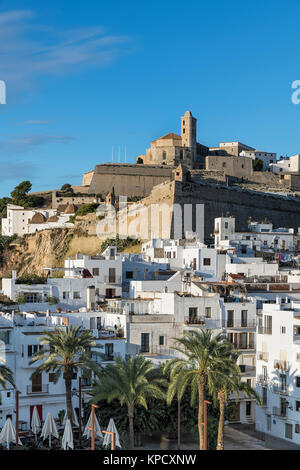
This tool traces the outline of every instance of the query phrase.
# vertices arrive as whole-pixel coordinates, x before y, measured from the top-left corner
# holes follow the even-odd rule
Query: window
[[[37,353],[39,349],[39,345],[28,345],[27,350],[28,357],[32,357]]]
[[[133,272],[131,271],[127,271],[126,274],[126,279],[133,279]]]
[[[286,332],[286,327],[285,326],[281,326],[280,328],[280,332],[281,334],[285,334]]]
[[[296,376],[296,387],[300,387],[300,376]]]
[[[180,160],[183,160],[183,150],[180,150]]]
[[[203,265],[206,266],[210,266],[211,264],[211,259],[209,258],[204,258],[203,261]]]
[[[224,168],[226,167],[226,163],[224,161],[222,164],[223,169]]]
[[[166,160],[166,153],[164,150],[162,154],[162,159],[165,160]]]
[[[73,293],[73,299],[81,299],[81,293],[78,291],[77,291]]]
[[[164,345],[164,336],[159,336],[159,344],[160,346]]]
[[[207,318],[211,318],[211,307],[205,307],[205,317]]]
[[[53,373],[49,373],[49,383],[54,383],[55,381],[55,375],[57,374]]]
[[[93,276],[99,276],[99,268],[93,268],[92,272]]]
[[[2,342],[7,345],[8,344],[10,344],[10,332],[8,331],[0,331],[0,343]]]
[[[299,412],[300,410],[300,401],[295,401],[295,411]]]
[[[10,398],[11,394],[11,392],[7,392],[7,398]]]
[[[300,426],[297,422],[295,425],[295,433],[300,433]]]
[[[251,401],[247,401],[246,404],[246,416],[251,416],[251,405],[252,405]]]
[[[63,293],[63,298],[64,300],[68,300],[69,298],[69,292],[65,291]]]

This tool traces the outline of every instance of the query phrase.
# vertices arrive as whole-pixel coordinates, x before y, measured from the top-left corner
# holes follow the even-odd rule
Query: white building
[[[299,174],[300,170],[300,156],[299,154],[288,157],[282,157],[278,160],[272,164],[270,164],[270,171],[277,173],[281,172],[286,173],[292,173]]]
[[[300,302],[282,303],[278,298],[276,303],[264,304],[261,313],[261,318],[258,326],[257,343],[257,390],[261,395],[263,403],[262,407],[257,407],[256,429],[275,437],[295,444],[300,445],[300,320]]]
[[[2,236],[8,236],[17,235],[21,236],[27,234],[34,233],[38,231],[54,228],[63,227],[73,227],[73,224],[68,221],[72,213],[66,210],[67,213],[60,213],[55,209],[25,209],[25,207],[8,204],[7,207],[7,217],[2,219]]]
[[[253,160],[258,159],[256,160],[261,160],[263,164],[262,171],[267,171],[270,169],[269,165],[273,163],[276,163],[276,153],[267,152],[255,150],[242,150],[239,155],[243,157],[247,157],[252,159]]]
[[[293,228],[274,228],[272,223],[262,223],[250,221],[248,225],[248,231],[237,232],[235,229],[235,217],[221,217],[215,219],[215,227],[214,231],[215,243],[215,247],[223,249],[231,247],[235,248],[235,252],[241,256],[245,255],[254,256],[256,251],[268,251],[272,252],[287,251],[294,251],[295,247],[295,237]]]
[[[21,392],[19,399],[19,413],[20,429],[25,431],[30,429],[31,418],[34,406],[36,406],[41,420],[44,420],[49,412],[57,419],[60,411],[66,409],[65,385],[62,375],[55,385],[54,380],[54,374],[44,372],[32,379],[30,377],[39,363],[30,364],[31,360],[40,347],[39,340],[45,331],[52,331],[55,327],[64,328],[67,324],[79,325],[92,331],[97,346],[102,346],[102,348],[95,347],[94,349],[99,351],[105,355],[103,359],[97,359],[104,367],[108,362],[113,362],[116,356],[124,357],[126,349],[125,340],[121,331],[112,330],[105,330],[98,319],[99,312],[89,312],[51,315],[27,313],[23,313],[0,314],[0,356],[13,373],[17,389]],[[7,389],[0,389],[0,429],[3,425],[9,416],[15,424],[15,390],[8,385]],[[86,403],[90,398],[88,391],[91,387],[91,383],[82,378],[82,385],[83,399]],[[73,408],[78,411],[78,393],[73,395]],[[72,382],[72,389],[78,390],[78,381],[79,373]]]

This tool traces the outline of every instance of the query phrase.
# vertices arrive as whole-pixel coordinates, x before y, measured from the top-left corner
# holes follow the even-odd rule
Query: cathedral
[[[193,117],[190,111],[186,111],[183,117],[181,117],[181,136],[172,132],[165,135],[151,142],[150,148],[147,149],[145,155],[141,155],[137,157],[137,163],[141,164],[156,165],[162,165],[177,166],[181,164],[190,169],[197,168],[204,168],[204,157],[209,154],[209,148],[198,143],[196,139],[196,118]]]

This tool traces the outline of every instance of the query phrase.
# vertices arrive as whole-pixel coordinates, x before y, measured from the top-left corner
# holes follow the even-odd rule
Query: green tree
[[[5,389],[7,388],[6,385],[8,381],[15,389],[15,385],[12,371],[5,365],[5,361],[1,359],[0,358],[0,362],[3,364],[0,364],[0,386]]]
[[[173,349],[177,350],[184,358],[175,358],[167,362],[164,369],[166,371],[170,371],[170,383],[167,393],[167,402],[170,404],[176,395],[180,400],[186,388],[189,386],[191,390],[191,404],[195,404],[198,395],[198,428],[200,449],[204,450],[204,434],[202,425],[204,418],[204,406],[205,392],[208,391],[212,396],[216,377],[226,375],[230,353],[229,343],[222,333],[213,336],[212,330],[191,330],[184,333],[182,338],[175,339],[175,345]]]
[[[116,358],[115,364],[110,364],[105,367],[103,371],[99,374],[99,378],[93,390],[94,399],[97,401],[106,400],[109,404],[114,400],[118,400],[121,406],[125,405],[127,406],[129,425],[129,432],[130,448],[134,450],[134,416],[136,407],[141,406],[148,409],[148,400],[152,398],[164,398],[162,388],[167,385],[165,379],[159,376],[154,365],[142,356],[126,356],[124,359],[120,357]]]
[[[72,380],[74,376],[80,370],[84,373],[99,372],[99,367],[97,362],[92,359],[92,354],[97,355],[101,353],[91,350],[92,347],[98,347],[90,331],[84,330],[78,326],[74,327],[70,325],[65,328],[58,327],[53,330],[44,332],[44,336],[39,340],[42,347],[34,356],[30,363],[32,364],[41,360],[42,364],[38,366],[31,376],[31,378],[43,372],[51,372],[55,373],[55,382],[56,384],[62,373],[65,382],[67,415],[71,422],[73,421],[72,408]]]
[[[252,161],[253,170],[256,171],[262,171],[263,167],[263,161],[259,159],[255,158],[256,159]]]

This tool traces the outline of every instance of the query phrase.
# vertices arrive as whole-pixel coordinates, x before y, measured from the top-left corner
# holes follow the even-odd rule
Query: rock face
[[[0,277],[4,277],[10,274],[12,269],[16,269],[19,275],[34,274],[42,275],[43,271],[43,267],[49,267],[62,266],[71,241],[74,236],[73,229],[53,229],[39,232],[35,234],[18,238],[4,253],[2,266],[0,269]]]

